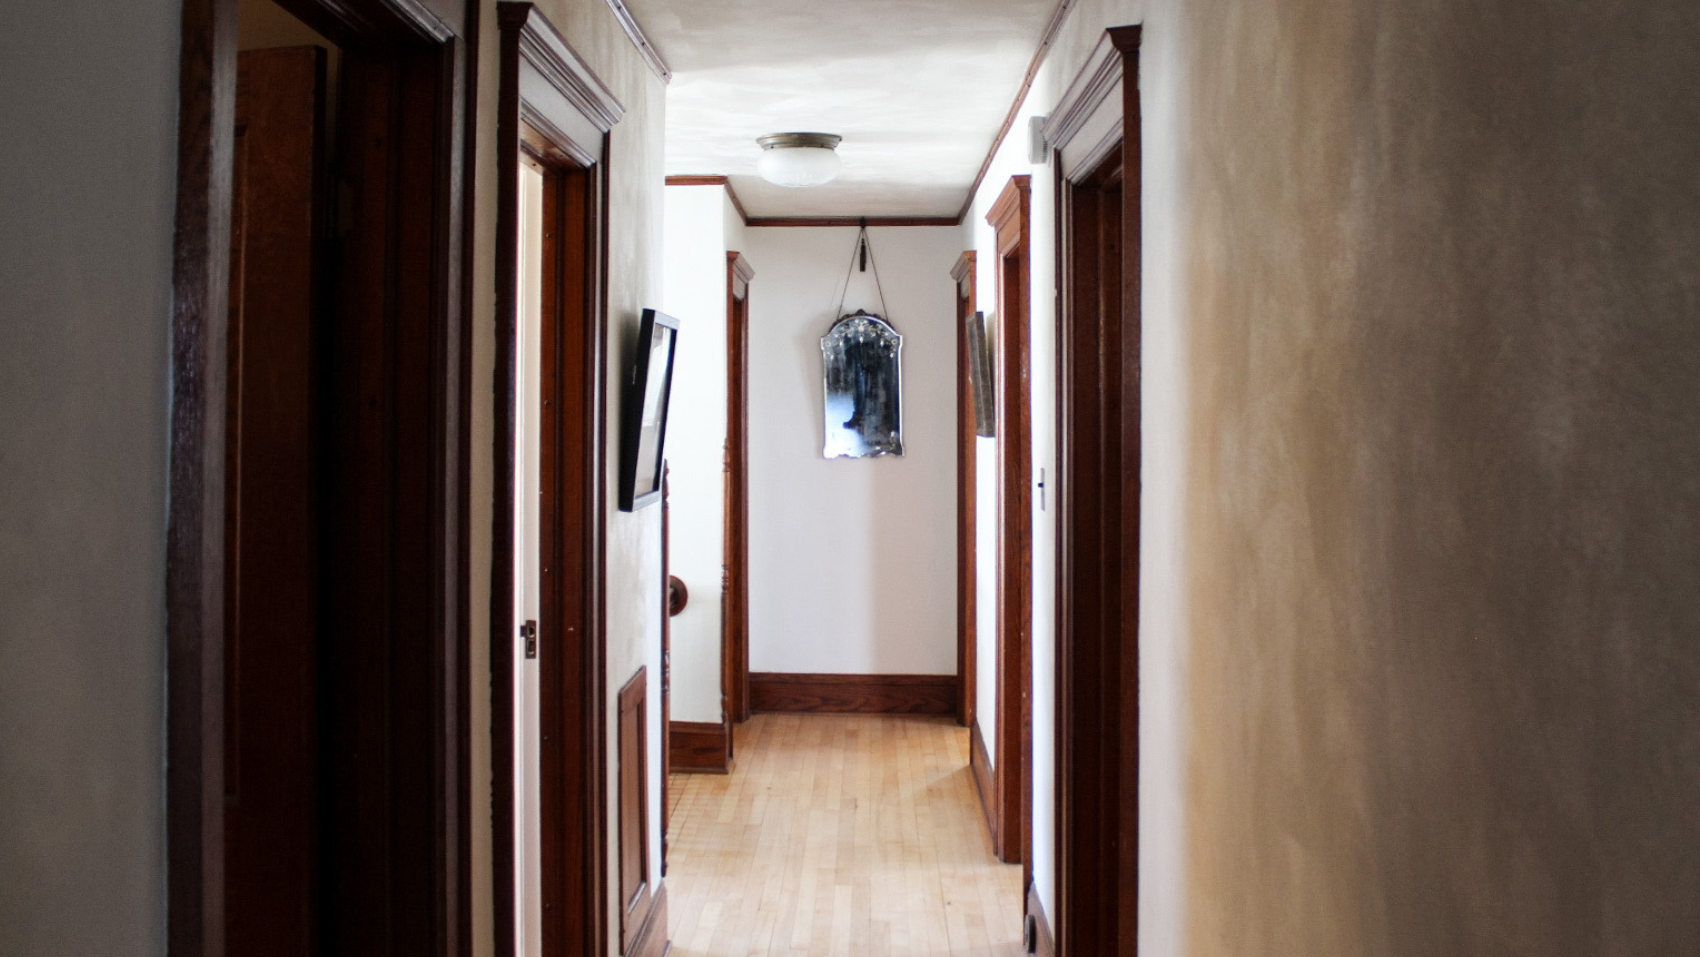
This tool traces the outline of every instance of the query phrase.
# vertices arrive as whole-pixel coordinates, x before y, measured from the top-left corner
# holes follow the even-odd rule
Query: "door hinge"
[[[1035,915],[1030,914],[1025,917],[1024,928],[1024,944],[1025,952],[1029,954],[1035,954],[1037,949],[1037,924]]]
[[[537,658],[538,648],[537,634],[538,634],[537,624],[535,620],[527,620],[520,628],[520,635],[524,642],[524,658],[533,659]]]

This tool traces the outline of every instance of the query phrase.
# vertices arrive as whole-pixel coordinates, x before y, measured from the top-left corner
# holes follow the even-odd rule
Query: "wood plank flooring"
[[[996,862],[968,767],[968,733],[947,718],[762,714],[737,728],[735,769],[731,775],[679,774],[671,777],[671,846],[667,876],[673,957],[958,957],[1021,957],[1022,867]]]

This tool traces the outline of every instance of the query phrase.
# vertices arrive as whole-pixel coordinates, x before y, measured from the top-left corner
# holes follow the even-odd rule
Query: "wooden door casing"
[[[950,273],[956,288],[957,464],[957,676],[959,684],[959,724],[970,729],[974,726],[977,688],[977,471],[977,422],[974,403],[973,364],[967,327],[976,311],[976,252],[970,249],[962,254]]]
[[[533,3],[497,3],[499,39],[497,246],[493,554],[513,554],[514,525],[520,174],[522,160],[543,174],[539,361],[539,456],[538,783],[542,951],[557,957],[600,957],[608,951],[608,765],[603,591],[607,365],[608,132],[624,113],[620,104]],[[516,856],[513,567],[498,561],[492,565],[491,606],[494,910],[497,953],[515,954],[520,931],[513,876]]]
[[[999,470],[997,508],[997,712],[994,772],[997,812],[996,842],[1000,860],[1023,864],[1026,879],[1031,880],[1031,613],[1032,607],[1031,490],[1032,486],[1029,370],[1030,238],[1030,176],[1013,176],[986,217],[996,232],[999,366],[996,413]]]
[[[727,252],[727,434],[724,473],[724,503],[722,633],[722,707],[729,762],[734,751],[733,725],[750,717],[748,495],[748,336],[750,284],[755,274],[750,262],[738,251]]]

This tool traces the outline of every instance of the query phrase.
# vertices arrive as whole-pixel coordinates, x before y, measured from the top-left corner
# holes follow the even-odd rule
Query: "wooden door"
[[[312,954],[315,928],[318,735],[315,467],[315,215],[323,121],[324,51],[316,46],[243,52],[239,57],[232,203],[226,469],[226,798],[225,841],[227,952],[251,957]]]

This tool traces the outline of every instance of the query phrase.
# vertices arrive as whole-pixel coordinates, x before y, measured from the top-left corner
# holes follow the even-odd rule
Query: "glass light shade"
[[[777,134],[757,140],[765,148],[757,163],[757,172],[768,182],[785,187],[810,187],[822,185],[832,180],[841,169],[841,162],[834,149],[840,137],[827,134]]]

